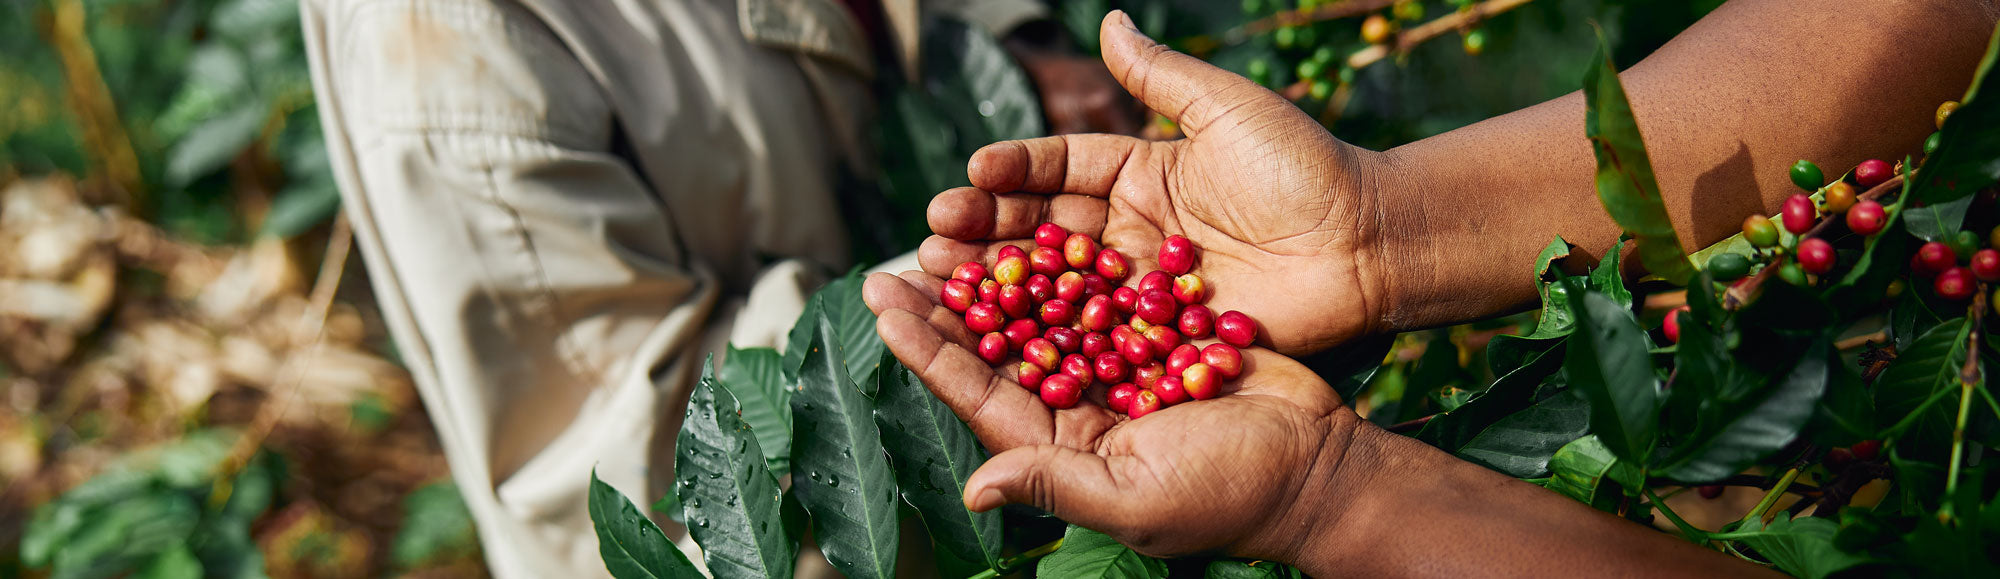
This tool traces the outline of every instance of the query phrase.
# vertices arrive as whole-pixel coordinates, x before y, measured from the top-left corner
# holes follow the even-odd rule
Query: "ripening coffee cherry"
[[[1101,295],[1110,295],[1114,289],[1110,282],[1103,277],[1094,273],[1086,273],[1083,275],[1084,283],[1084,290],[1083,297],[1087,299],[1094,296]]]
[[[1038,247],[1029,253],[1030,270],[1036,274],[1051,276],[1061,275],[1068,269],[1061,250],[1050,247]]]
[[[998,304],[1009,318],[1022,318],[1027,317],[1034,307],[1034,302],[1024,287],[1017,285],[1003,285],[1000,289]]]
[[[1935,275],[1953,267],[1957,262],[1957,257],[1951,247],[1943,242],[1934,241],[1927,243],[1920,247],[1916,255],[1918,273],[1925,275]]]
[[[993,269],[993,279],[1003,285],[1018,285],[1025,282],[1031,272],[1029,263],[1026,257],[1012,255],[999,259]]]
[[[1891,179],[1894,175],[1893,167],[1888,162],[1878,159],[1869,159],[1859,164],[1853,171],[1853,175],[1858,185],[1863,189],[1871,189],[1876,186]]]
[[[1058,348],[1044,338],[1035,338],[1028,341],[1024,346],[1021,353],[1022,359],[1026,362],[1040,367],[1044,370],[1052,372],[1056,370],[1062,356]]]
[[[1081,351],[1084,355],[1092,357],[1108,352],[1116,352],[1109,336],[1102,332],[1090,332],[1083,335]]]
[[[1361,28],[1361,39],[1370,44],[1382,44],[1388,40],[1392,31],[1392,24],[1387,18],[1380,14],[1372,14],[1363,21]]]
[[[1044,379],[1040,387],[1040,396],[1043,402],[1050,407],[1059,410],[1073,408],[1080,400],[1086,385],[1073,377],[1065,374],[1051,374]]]
[[[1159,379],[1167,375],[1164,365],[1158,362],[1153,362],[1147,364],[1135,366],[1133,373],[1133,383],[1144,389],[1150,389],[1157,385]]]
[[[1799,264],[1806,272],[1816,275],[1824,275],[1831,271],[1835,265],[1836,255],[1830,243],[1818,238],[1806,238],[1799,242],[1796,253],[1796,257]]]
[[[998,305],[988,302],[980,302],[968,307],[964,316],[968,329],[977,334],[982,334],[999,331],[1005,325],[1006,317]]]
[[[945,281],[941,289],[940,302],[947,308],[956,313],[963,313],[978,299],[977,290],[972,284],[955,278]]]
[[[1081,300],[1084,293],[1084,279],[1081,273],[1072,271],[1063,273],[1055,278],[1054,287],[1056,299],[1063,301],[1074,302]]]
[[[1129,261],[1121,253],[1114,249],[1106,248],[1098,252],[1095,265],[1095,272],[1112,282],[1123,282],[1131,273]]]
[[[1110,296],[1098,295],[1090,298],[1084,305],[1080,314],[1079,321],[1084,330],[1095,332],[1107,330],[1117,322],[1117,313]]]
[[[1215,330],[1217,338],[1230,345],[1239,348],[1249,347],[1254,341],[1257,334],[1256,324],[1250,317],[1237,311],[1231,310],[1218,317],[1215,324]]]
[[[1805,287],[1810,285],[1810,280],[1802,267],[1795,261],[1787,261],[1779,267],[1777,273],[1778,277],[1786,282],[1796,286]]]
[[[1201,348],[1191,344],[1183,344],[1172,350],[1167,356],[1164,363],[1167,375],[1179,376],[1186,367],[1201,362]]]
[[[1815,191],[1825,184],[1824,176],[1819,167],[1807,160],[1799,160],[1790,167],[1790,178],[1796,186],[1807,191]]]
[[[1218,376],[1218,372],[1204,363],[1195,363],[1184,369],[1180,376],[1183,388],[1190,397],[1197,400],[1206,400],[1214,398],[1220,393],[1221,381]]]
[[[1713,279],[1720,282],[1727,282],[1742,278],[1747,274],[1751,266],[1750,260],[1745,255],[1734,253],[1720,253],[1710,258],[1707,266],[1707,270]]]
[[[1027,251],[1022,247],[1010,245],[1006,245],[1001,247],[997,253],[995,259],[996,261],[1010,257],[1017,257],[1026,259],[1028,255]]]
[[[1140,334],[1151,344],[1156,355],[1164,355],[1183,344],[1183,338],[1178,332],[1169,326],[1162,325],[1149,328]]]
[[[1878,456],[1883,443],[1879,440],[1863,440],[1848,448],[1856,459],[1864,461],[1874,461]]]
[[[1137,318],[1154,325],[1172,323],[1178,313],[1178,304],[1167,291],[1155,291],[1142,293],[1140,297],[1134,314]]]
[[[987,277],[987,267],[977,262],[964,262],[954,269],[951,278],[976,287]]]
[[[1223,380],[1233,380],[1241,375],[1243,368],[1241,353],[1235,348],[1228,344],[1209,344],[1203,348],[1201,357],[1202,363],[1214,369]]]
[[[1059,300],[1052,300],[1042,304],[1039,313],[1039,318],[1045,325],[1052,326],[1066,325],[1072,322],[1077,312],[1077,307],[1071,302]]]
[[[1159,397],[1163,406],[1169,406],[1186,402],[1190,399],[1182,378],[1175,376],[1169,375],[1161,377],[1151,390]]]
[[[1188,273],[1192,269],[1195,259],[1195,248],[1191,241],[1180,235],[1173,235],[1166,238],[1161,245],[1158,252],[1158,262],[1161,268],[1172,275],[1180,275]]]
[[[1017,319],[1007,323],[1001,332],[1006,337],[1009,344],[1010,351],[1018,352],[1029,341],[1041,335],[1041,326],[1032,320],[1024,319]]]
[[[1988,243],[1990,247],[2000,248],[2000,226],[1997,226],[1991,230],[1988,237]]]
[[[1120,311],[1126,314],[1130,314],[1136,310],[1138,299],[1141,295],[1136,289],[1128,287],[1119,287],[1111,293],[1114,305]]]
[[[1956,101],[1945,101],[1939,105],[1935,113],[1935,126],[1940,130],[1949,116],[1959,107],[1960,103]]]
[[[1702,499],[1714,499],[1723,494],[1724,488],[1722,485],[1706,485],[1695,488]]]
[[[1111,387],[1107,394],[1106,406],[1114,412],[1121,413],[1127,413],[1140,390],[1136,385],[1129,383],[1122,383]]]
[[[1083,334],[1072,328],[1059,326],[1050,328],[1041,336],[1057,347],[1059,352],[1066,354],[1079,352],[1082,346]]]
[[[1137,290],[1141,296],[1157,291],[1171,293],[1174,277],[1165,271],[1156,270],[1143,275],[1137,285]]]
[[[1828,468],[1837,474],[1851,464],[1854,459],[1852,452],[1848,448],[1842,447],[1836,447],[1829,450],[1822,461]]]
[[[2000,282],[2000,250],[1990,249],[1976,251],[1971,260],[1969,270],[1977,280],[1989,283]]]
[[[998,332],[990,332],[983,336],[977,346],[977,355],[989,365],[998,365],[1004,360],[1009,350],[1006,337]]]
[[[1906,288],[1906,284],[1901,279],[1891,280],[1884,290],[1884,294],[1885,298],[1892,299],[1899,297]]]
[[[1886,221],[1886,212],[1881,204],[1873,200],[1863,200],[1856,203],[1846,214],[1846,223],[1851,230],[1860,235],[1871,236],[1881,231]]]
[[[1114,334],[1114,343],[1117,347],[1120,354],[1129,362],[1137,366],[1142,366],[1151,362],[1155,354],[1152,344],[1142,336],[1133,333],[1130,337],[1120,342]]]
[[[1060,364],[1060,372],[1073,378],[1087,385],[1094,377],[1095,369],[1091,360],[1079,354],[1070,354],[1065,356]]]
[[[1131,327],[1135,334],[1142,334],[1154,325],[1138,317],[1132,317],[1127,320],[1127,325]]]
[[[1084,234],[1079,233],[1070,235],[1062,245],[1062,250],[1065,263],[1070,267],[1079,270],[1089,270],[1097,258],[1100,249],[1097,241]]]
[[[1981,243],[1980,237],[1971,231],[1961,230],[1947,238],[1946,242],[1951,248],[1954,254],[1960,262],[1968,262],[1974,253],[1980,249]]]
[[[1031,275],[1023,285],[1027,290],[1030,296],[1036,304],[1056,297],[1055,287],[1049,276],[1039,274]]]
[[[1214,317],[1213,311],[1201,304],[1192,304],[1183,308],[1177,319],[1176,328],[1186,337],[1190,339],[1205,339],[1213,333]]]
[[[1663,320],[1662,333],[1668,339],[1669,343],[1678,343],[1680,336],[1680,331],[1682,320],[1682,315],[1692,311],[1690,306],[1684,305],[1669,311]]]
[[[1199,304],[1207,299],[1208,293],[1204,280],[1193,274],[1186,274],[1175,278],[1172,290],[1173,297],[1181,304]]]
[[[1136,420],[1159,410],[1165,406],[1155,393],[1149,390],[1139,390],[1134,396],[1127,410],[1128,416],[1132,419]]]
[[[1803,194],[1794,194],[1785,201],[1782,208],[1782,219],[1785,229],[1796,235],[1804,234],[1812,228],[1816,221],[1816,211],[1810,198]]]
[[[1040,247],[1061,248],[1070,234],[1063,228],[1055,223],[1043,223],[1035,230],[1034,237],[1036,245]]]
[[[1976,289],[1975,282],[1971,273],[1967,268],[1955,266],[1940,272],[1934,282],[1934,290],[1939,297],[1951,301],[1962,301],[1971,298]]]
[[[1048,376],[1048,371],[1031,362],[1022,361],[1018,364],[1016,381],[1024,387],[1031,390],[1038,390],[1041,383]]]
[[[1779,233],[1775,224],[1767,217],[1760,215],[1753,215],[1745,219],[1742,228],[1742,232],[1746,240],[1756,247],[1761,248],[1767,248],[1776,245],[1779,240]]]
[[[1856,202],[1857,194],[1853,186],[1844,181],[1837,181],[1825,187],[1822,199],[1821,208],[1823,212],[1830,215],[1848,211]]]
[[[1133,366],[1119,354],[1107,352],[1091,358],[1094,375],[1097,381],[1109,384],[1116,384],[1125,382],[1131,378]]]
[[[979,300],[986,303],[993,304],[997,307],[999,292],[1001,286],[997,281],[990,279],[986,279],[979,282],[978,289]]]

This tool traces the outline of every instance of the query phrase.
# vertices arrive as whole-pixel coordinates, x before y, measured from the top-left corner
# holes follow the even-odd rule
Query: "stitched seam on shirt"
[[[601,384],[602,373],[580,358],[581,350],[574,342],[574,338],[563,323],[561,302],[554,290],[530,232],[516,207],[501,197],[493,164],[489,161],[481,171],[486,181],[486,199],[505,212],[510,222],[510,230],[526,248],[525,258],[530,266],[536,292],[541,294],[542,312],[538,320],[550,331],[554,332],[554,344],[558,360],[587,384]],[[489,142],[484,145],[488,149],[482,156],[490,160],[501,156],[496,149],[499,143]]]

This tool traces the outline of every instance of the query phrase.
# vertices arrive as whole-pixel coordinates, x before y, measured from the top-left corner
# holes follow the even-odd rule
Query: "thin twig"
[[[1457,11],[1403,31],[1397,34],[1387,42],[1370,46],[1351,53],[1344,61],[1347,68],[1359,70],[1375,63],[1392,53],[1405,54],[1419,45],[1451,31],[1467,29],[1484,20],[1526,4],[1533,0],[1488,0],[1463,10]],[[1309,93],[1313,78],[1303,78],[1280,90],[1280,94],[1291,100],[1297,100]],[[1332,74],[1339,72],[1336,67],[1327,71]]]
[[[1220,46],[1239,44],[1253,37],[1270,32],[1279,28],[1304,25],[1322,21],[1343,19],[1380,10],[1394,4],[1395,0],[1348,0],[1319,6],[1311,10],[1282,10],[1270,16],[1252,21],[1214,36],[1203,35],[1187,38],[1182,43],[1191,53],[1202,54]]]
[[[1843,339],[1835,343],[1835,349],[1839,351],[1845,351],[1870,345],[1880,343],[1885,343],[1888,338],[1886,330],[1879,330],[1872,333]]]
[[[1945,490],[1939,515],[1941,521],[1948,521],[1953,517],[1956,492],[1963,459],[1966,428],[1975,386],[1982,380],[1978,350],[1980,346],[1984,312],[1987,308],[1987,285],[1982,283],[1977,286],[1977,291],[1968,316],[1970,321],[1969,342],[1967,346],[1967,358],[1960,371],[1961,389],[1961,398],[1953,432],[1952,451],[1948,465]]]
[[[81,0],[62,0],[54,3],[51,23],[45,34],[55,49],[63,69],[70,103],[81,129],[81,137],[99,165],[99,169],[126,195],[119,202],[129,210],[139,211],[145,206],[138,197],[143,190],[144,182],[133,146],[118,113],[115,100],[97,63],[97,57],[87,35],[86,8]]]
[[[1725,309],[1734,310],[1748,303],[1777,269],[1778,263],[1769,264],[1746,281],[1732,286],[1725,292],[1723,305]],[[1857,200],[1874,200],[1892,191],[1900,190],[1905,179],[1903,175],[1897,175],[1857,196]],[[1797,237],[1801,239],[1817,236],[1837,220],[1829,214],[1806,232]]]

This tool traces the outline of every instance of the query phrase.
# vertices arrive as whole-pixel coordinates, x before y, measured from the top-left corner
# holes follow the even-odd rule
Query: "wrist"
[[[1369,536],[1372,517],[1364,515],[1384,492],[1393,492],[1392,485],[1381,484],[1390,478],[1383,466],[1404,462],[1391,454],[1396,452],[1392,439],[1400,438],[1343,409],[1333,417],[1327,440],[1306,470],[1297,496],[1279,517],[1275,518],[1263,534],[1268,539],[1248,550],[1246,555],[1287,562],[1314,576],[1337,576],[1340,562],[1351,549],[1352,538]]]
[[[1497,171],[1462,167],[1452,143],[1437,143],[1435,138],[1380,153],[1383,178],[1378,190],[1384,285],[1381,325],[1388,332],[1402,332],[1473,320],[1513,311],[1536,299],[1533,269],[1533,259],[1551,240],[1537,232],[1548,230],[1533,208],[1512,205],[1535,199],[1536,195],[1507,195],[1503,187],[1490,182]]]

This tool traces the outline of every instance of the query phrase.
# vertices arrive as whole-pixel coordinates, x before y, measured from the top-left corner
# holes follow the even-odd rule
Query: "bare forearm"
[[[1695,249],[1733,234],[1747,215],[1772,211],[1793,191],[1785,170],[1796,159],[1811,159],[1834,175],[1868,158],[1897,158],[1916,150],[1930,130],[1936,105],[1962,96],[1994,24],[1995,8],[1986,0],[1736,0],[1722,7],[1621,76],[1634,105],[1669,212],[1688,249]],[[1386,200],[1388,242],[1427,267],[1398,275],[1391,326],[1408,329],[1491,315],[1520,308],[1534,299],[1533,259],[1558,234],[1594,257],[1603,256],[1621,232],[1601,209],[1592,185],[1593,155],[1583,135],[1584,100],[1577,93],[1390,151],[1385,156],[1413,188]]]

